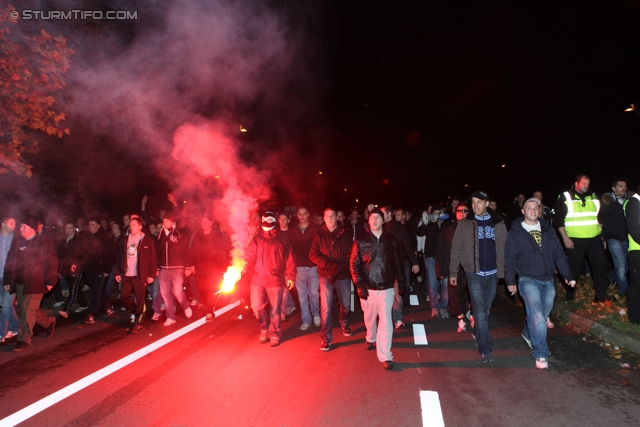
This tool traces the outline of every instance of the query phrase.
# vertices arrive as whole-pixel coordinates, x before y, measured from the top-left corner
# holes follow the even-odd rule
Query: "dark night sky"
[[[497,3],[410,1],[272,1],[260,2],[273,10],[290,29],[290,38],[301,37],[310,49],[304,60],[306,77],[292,80],[276,109],[260,100],[233,106],[235,115],[251,117],[252,135],[239,135],[244,157],[261,168],[262,150],[279,148],[293,156],[284,175],[273,169],[273,184],[282,204],[308,204],[314,208],[331,203],[345,209],[370,202],[422,207],[428,202],[445,201],[452,193],[467,198],[474,189],[483,189],[504,204],[519,192],[544,191],[547,205],[561,192],[570,187],[577,172],[590,174],[593,189],[601,194],[615,176],[628,176],[631,190],[640,184],[640,172],[636,165],[640,116],[622,111],[630,102],[640,103],[640,1],[501,2]],[[52,199],[61,199],[58,193],[73,192],[72,203],[98,203],[114,212],[136,206],[141,195],[149,192],[158,207],[171,186],[147,166],[162,150],[147,150],[132,160],[114,136],[100,132],[83,118],[71,117],[72,136],[61,142],[43,142],[41,157],[34,161],[37,178],[30,183]],[[74,27],[57,27],[78,52],[84,65],[126,48],[163,24],[164,2],[80,2],[102,8],[138,10],[141,18],[137,23],[76,23]],[[223,107],[212,101],[199,106],[198,114],[213,117]],[[109,39],[102,53],[86,40]],[[142,180],[131,172],[144,170]],[[38,1],[41,8],[52,2]]]

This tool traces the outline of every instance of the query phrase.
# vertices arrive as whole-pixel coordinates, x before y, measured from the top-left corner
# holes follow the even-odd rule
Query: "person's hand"
[[[116,275],[115,278],[115,280],[119,283],[120,283],[122,279],[120,275]]]
[[[148,277],[146,281],[148,285],[152,284],[154,282],[155,278],[151,277]]]
[[[289,290],[292,290],[294,286],[294,281],[289,279],[288,281],[287,279],[287,286]]]
[[[186,268],[185,271],[185,277],[189,277],[192,273],[192,272],[191,268]]]
[[[53,288],[53,286],[46,286],[47,291],[51,291]]]
[[[572,249],[574,248],[574,244],[571,238],[567,237],[563,237],[563,241],[566,248],[568,249]]]
[[[77,269],[77,265],[73,264],[75,265],[71,265],[70,270],[73,273],[75,273]]]
[[[143,197],[141,202],[142,210],[145,210],[145,207],[147,203],[147,196],[145,193],[144,197]]]
[[[363,287],[359,287],[358,285],[357,289],[358,297],[361,299],[367,300],[369,294],[367,289]]]
[[[512,296],[516,295],[517,289],[516,285],[509,285],[507,287]]]
[[[572,281],[565,280],[565,283],[573,288],[576,286],[576,281],[574,280],[570,280]]]
[[[190,268],[192,269],[191,270],[192,274],[196,274],[196,267],[194,266]]]
[[[412,273],[417,274],[418,274],[420,270],[419,265],[413,265],[412,268]]]
[[[109,273],[103,273],[102,276],[104,277],[108,277],[109,275]]]
[[[607,241],[605,241],[603,240],[604,249],[606,250],[607,248]]]
[[[457,278],[455,277],[450,277],[449,279],[449,283],[450,285],[455,287],[456,285],[457,287]]]
[[[176,208],[178,205],[176,199],[173,193],[169,193],[167,194],[167,198]]]

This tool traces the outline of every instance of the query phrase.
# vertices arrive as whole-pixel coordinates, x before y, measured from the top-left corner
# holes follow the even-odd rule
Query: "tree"
[[[55,99],[53,94],[64,87],[63,77],[70,65],[69,57],[74,51],[66,46],[66,39],[61,36],[55,37],[42,30],[35,36],[27,36],[20,32],[12,33],[12,26],[18,24],[18,13],[10,4],[5,10],[0,12],[0,174],[12,172],[31,177],[32,169],[23,156],[24,153],[35,153],[39,152],[37,138],[33,131],[43,132],[49,135],[60,137],[69,133],[69,129],[63,127],[65,113],[54,109]]]

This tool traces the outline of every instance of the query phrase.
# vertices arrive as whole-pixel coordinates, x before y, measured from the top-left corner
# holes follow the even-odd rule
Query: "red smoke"
[[[171,156],[193,170],[190,171],[192,185],[197,185],[192,179],[200,177],[200,183],[216,176],[217,191],[223,195],[214,200],[210,200],[207,207],[212,210],[216,219],[224,231],[231,237],[232,245],[231,255],[232,259],[231,264],[227,269],[221,290],[228,292],[239,279],[245,265],[244,250],[252,236],[249,229],[250,218],[256,213],[259,203],[268,199],[271,193],[267,181],[267,174],[245,164],[238,157],[237,143],[230,136],[232,130],[220,122],[213,122],[200,125],[185,123],[176,130],[173,138],[174,148]]]

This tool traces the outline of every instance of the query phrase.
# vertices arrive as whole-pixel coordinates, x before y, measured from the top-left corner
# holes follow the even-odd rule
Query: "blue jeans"
[[[492,355],[493,343],[490,333],[488,319],[491,306],[496,296],[497,284],[497,275],[481,276],[474,273],[467,273],[467,281],[475,324],[474,331],[480,354],[484,357]]]
[[[302,322],[306,324],[312,324],[312,316],[314,317],[319,316],[319,278],[317,270],[317,267],[297,267],[297,273],[295,283],[300,303]]]
[[[520,277],[518,284],[519,292],[525,303],[527,318],[526,324],[523,331],[523,335],[530,339],[534,349],[530,354],[535,358],[548,358],[549,353],[546,341],[547,331],[546,320],[552,310],[556,293],[553,279],[547,281],[524,277]]]
[[[426,257],[424,260],[426,274],[429,286],[429,292],[431,308],[436,309],[447,308],[449,303],[447,280],[439,280],[437,277],[435,263],[436,259],[433,257]],[[440,295],[440,299],[438,299],[438,295]]]
[[[609,239],[607,242],[607,246],[611,255],[613,260],[615,276],[619,293],[627,293],[628,289],[628,282],[626,276],[628,269],[628,262],[627,258],[628,248],[628,241],[624,241],[613,239]]]
[[[285,287],[283,292],[281,310],[281,314],[286,314],[287,309],[295,308],[295,303],[288,288]]]
[[[334,296],[334,289],[337,296],[340,307],[339,318],[340,325],[344,328],[349,327],[349,316],[351,308],[350,300],[351,298],[350,289],[351,281],[349,278],[338,280],[332,285],[329,279],[324,277],[320,277],[321,311],[320,309],[321,321],[321,337],[322,341],[332,342],[332,311]]]
[[[267,331],[270,338],[275,337],[281,339],[281,314],[280,310],[281,306],[282,294],[285,287],[265,287],[251,284],[251,304],[259,324],[261,331]],[[270,313],[266,305],[270,304]]]
[[[0,314],[0,338],[3,338],[9,330],[16,333],[18,332],[18,319],[15,307],[16,294],[10,294],[4,290],[3,281],[4,280],[0,279],[0,300],[2,311]]]
[[[152,302],[154,314],[162,315],[162,306],[163,300],[160,291],[159,280],[159,276],[156,276],[152,285],[148,285],[147,291],[151,294],[152,298]]]
[[[190,304],[186,296],[183,288],[184,278],[184,268],[176,268],[166,269],[160,269],[159,278],[159,282],[160,292],[165,305],[165,312],[168,319],[176,320],[175,305],[175,299],[183,310],[190,308]]]

